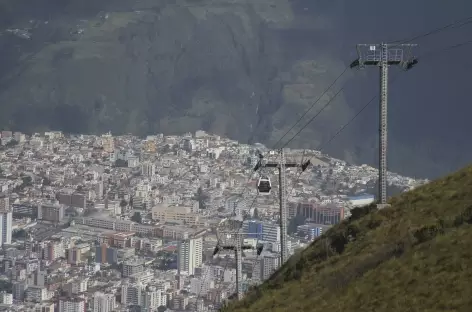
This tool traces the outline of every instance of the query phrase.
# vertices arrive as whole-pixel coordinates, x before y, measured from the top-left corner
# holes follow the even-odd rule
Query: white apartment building
[[[8,211],[9,212],[4,212],[0,213],[0,234],[1,232],[0,239],[0,246],[2,246],[5,244],[11,244],[12,240],[12,212]]]
[[[167,298],[166,293],[160,290],[153,286],[150,287],[149,287],[144,291],[142,293],[141,303],[141,307],[145,310],[152,311],[156,310],[159,306],[166,306],[167,302]]]
[[[25,294],[26,300],[27,301],[40,303],[41,302],[49,299],[49,293],[47,289],[47,288],[40,286],[29,286],[26,290]]]
[[[200,225],[201,223],[198,213],[192,213],[192,207],[180,206],[158,205],[152,208],[152,220],[159,220],[162,222],[185,222],[188,226],[196,225]]]
[[[202,266],[203,242],[201,237],[196,238],[192,238],[181,241],[178,245],[178,269],[180,273],[186,273],[189,275],[195,274],[195,268]]]
[[[208,294],[209,290],[214,288],[215,284],[215,280],[207,278],[203,279],[192,278],[190,284],[190,292],[198,295],[205,296]]]
[[[126,261],[123,263],[123,267],[122,276],[124,277],[128,277],[133,275],[138,274],[144,271],[144,261],[140,259],[133,259]]]
[[[261,263],[261,280],[265,280],[269,278],[280,266],[280,256],[277,254],[267,254],[263,256]]]
[[[150,177],[154,176],[156,172],[156,168],[155,164],[149,162],[145,162],[141,164],[141,174],[144,176]]]
[[[125,283],[122,285],[121,292],[121,302],[123,306],[136,305],[141,305],[142,294],[145,290],[145,286],[140,283]]]
[[[59,301],[59,312],[73,312],[86,311],[86,304],[85,299],[81,298],[61,298]]]
[[[0,197],[0,211],[4,212],[5,211],[10,211],[10,204],[9,197],[4,196],[6,197]]]
[[[93,304],[92,311],[95,312],[111,312],[115,311],[116,307],[116,302],[115,295],[113,294],[108,294],[101,292],[95,292],[93,298]]]
[[[2,304],[6,304],[9,305],[13,304],[13,295],[5,291],[1,291],[0,294],[0,301]]]

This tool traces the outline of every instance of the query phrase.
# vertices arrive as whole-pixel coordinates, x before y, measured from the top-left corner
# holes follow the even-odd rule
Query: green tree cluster
[[[142,217],[140,212],[135,212],[131,218],[132,221],[136,222],[141,224],[142,222]]]

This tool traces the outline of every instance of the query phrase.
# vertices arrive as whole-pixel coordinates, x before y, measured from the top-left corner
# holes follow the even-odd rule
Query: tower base
[[[377,209],[380,209],[378,210],[385,208],[387,208],[391,206],[390,204],[377,204]]]

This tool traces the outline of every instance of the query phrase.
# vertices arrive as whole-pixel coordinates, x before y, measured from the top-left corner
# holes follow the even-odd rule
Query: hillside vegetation
[[[472,242],[472,166],[451,175],[391,199],[391,207],[377,212],[375,205],[355,209],[350,219],[334,227],[305,250],[294,256],[261,287],[251,290],[242,302],[234,302],[221,310],[225,312],[292,311],[368,312],[399,311],[469,311],[472,304],[472,250],[470,246]]]

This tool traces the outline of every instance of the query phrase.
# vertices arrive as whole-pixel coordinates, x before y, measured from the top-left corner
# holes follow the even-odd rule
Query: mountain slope
[[[457,0],[453,6],[446,6],[443,0],[403,0],[393,7],[385,0],[383,6],[372,0],[199,0],[0,0],[0,128],[30,132],[52,129],[75,133],[133,133],[139,135],[158,133],[181,133],[201,129],[245,142],[261,142],[271,146],[288,130],[356,56],[355,44],[397,39],[428,31],[457,19],[472,9],[472,0]],[[469,69],[459,62],[449,65],[450,58],[466,60],[469,54],[465,46],[454,53],[442,53],[444,59],[422,62],[389,89],[389,168],[404,175],[434,178],[461,167],[472,158],[468,135],[468,115],[467,96]],[[289,147],[316,148],[330,139],[365,103],[378,89],[378,73],[372,69],[361,72],[350,70],[283,140],[288,141],[311,117],[315,116],[342,85],[346,87],[328,107],[291,142]],[[375,101],[325,151],[331,155],[355,163],[377,164],[377,106]],[[466,26],[444,34],[450,41],[445,42],[434,34],[430,43],[422,41],[416,53],[469,40]]]
[[[472,270],[470,265],[472,236],[472,166],[451,175],[391,199],[391,207],[378,212],[374,206],[355,209],[350,220],[334,227],[304,251],[294,256],[264,284],[250,292],[242,302],[235,302],[222,310],[226,312],[261,311],[318,311],[361,312],[374,311],[468,311],[472,302],[472,289],[470,285]]]
[[[307,43],[306,39],[316,36],[318,31],[329,27],[326,17],[308,16],[297,20],[289,0],[261,0],[256,2],[244,0],[176,0],[110,1],[42,0],[32,3],[26,0],[0,0],[0,19],[6,22],[0,34],[0,47],[4,47],[0,76],[0,126],[29,132],[47,129],[59,129],[69,132],[95,132],[131,133],[142,135],[159,132],[180,133],[202,129],[244,141],[266,141],[279,137],[334,79],[344,64],[332,56],[314,42]],[[339,124],[345,122],[352,114],[341,95],[330,111],[325,114],[318,124],[305,132],[310,144],[326,140]]]

